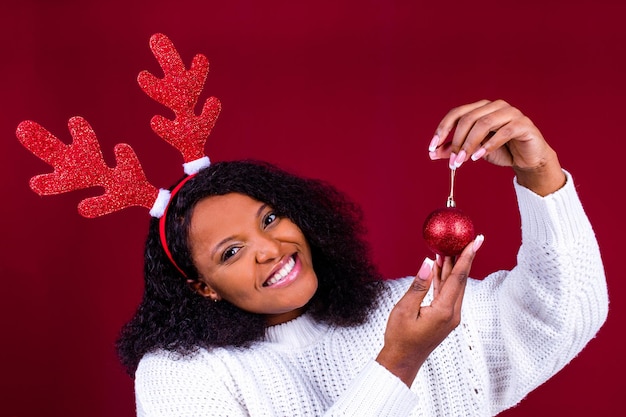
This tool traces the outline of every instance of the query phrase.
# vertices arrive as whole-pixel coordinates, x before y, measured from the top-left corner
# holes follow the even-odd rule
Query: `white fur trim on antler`
[[[191,175],[195,174],[200,171],[200,170],[210,166],[210,160],[208,156],[203,157],[183,164],[184,171],[186,175]]]
[[[158,218],[162,217],[165,211],[170,200],[171,194],[169,190],[164,189],[160,189],[157,197],[155,201],[153,206],[150,211],[150,215],[153,217]]]

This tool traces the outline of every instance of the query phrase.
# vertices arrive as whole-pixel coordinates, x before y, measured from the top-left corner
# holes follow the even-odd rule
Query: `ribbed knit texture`
[[[136,374],[135,386],[138,417],[175,416],[406,416],[445,417],[492,416],[512,406],[568,363],[596,333],[606,318],[608,303],[603,266],[595,237],[568,174],[567,184],[553,195],[542,198],[515,183],[522,220],[522,243],[518,256],[518,264],[512,271],[499,271],[480,281],[469,279],[463,306],[462,322],[428,358],[410,389],[374,360],[381,348],[388,315],[396,301],[403,295],[411,281],[410,277],[385,282],[389,291],[366,325],[349,328],[336,328],[317,323],[307,315],[268,329],[266,340],[246,349],[201,350],[194,357],[180,358],[163,350],[149,354],[142,359]]]

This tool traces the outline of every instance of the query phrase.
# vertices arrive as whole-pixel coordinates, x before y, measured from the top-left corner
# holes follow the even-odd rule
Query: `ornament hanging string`
[[[450,192],[447,201],[446,206],[449,207],[455,207],[456,205],[454,198],[454,191],[455,177],[456,169],[451,169],[450,172],[451,172],[450,187]]]

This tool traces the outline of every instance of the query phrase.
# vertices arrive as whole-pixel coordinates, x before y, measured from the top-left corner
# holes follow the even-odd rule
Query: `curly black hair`
[[[328,183],[294,175],[267,163],[252,161],[217,162],[202,170],[177,192],[169,205],[166,220],[166,234],[169,248],[175,261],[186,274],[186,278],[169,261],[160,243],[158,219],[152,219],[145,247],[144,279],[145,283],[143,298],[134,316],[122,329],[116,345],[119,357],[129,375],[133,376],[143,354],[159,349],[165,349],[183,355],[193,354],[200,348],[231,346],[245,347],[264,338],[266,324],[263,316],[245,311],[224,300],[216,303],[196,293],[186,280],[198,280],[198,273],[193,263],[188,238],[192,211],[199,201],[209,196],[240,192],[272,207],[277,215],[289,218],[301,229],[310,246],[314,269],[318,279],[318,289],[307,305],[307,310],[316,320],[337,326],[353,326],[363,323],[375,306],[382,288],[380,275],[371,260],[368,246],[365,242],[361,210],[342,193]]]

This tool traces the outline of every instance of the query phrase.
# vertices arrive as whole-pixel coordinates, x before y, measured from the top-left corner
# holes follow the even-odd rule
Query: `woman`
[[[430,159],[448,158],[452,169],[481,158],[498,165],[513,167],[522,223],[522,241],[515,269],[493,273],[481,281],[467,279],[471,263],[483,240],[480,234],[457,258],[426,259],[415,277],[382,281],[368,257],[356,208],[329,185],[292,176],[267,165],[239,162],[219,163],[204,170],[182,187],[168,208],[166,236],[172,260],[167,257],[159,240],[158,221],[153,221],[146,247],[145,295],[136,315],[123,330],[118,344],[122,361],[134,376],[138,416],[288,416],[303,415],[406,416],[490,416],[512,406],[568,363],[595,334],[606,318],[608,304],[602,264],[594,234],[577,197],[571,176],[562,170],[556,154],[528,118],[504,101],[482,101],[454,108],[443,118],[429,147]],[[452,141],[443,143],[454,128]]]

